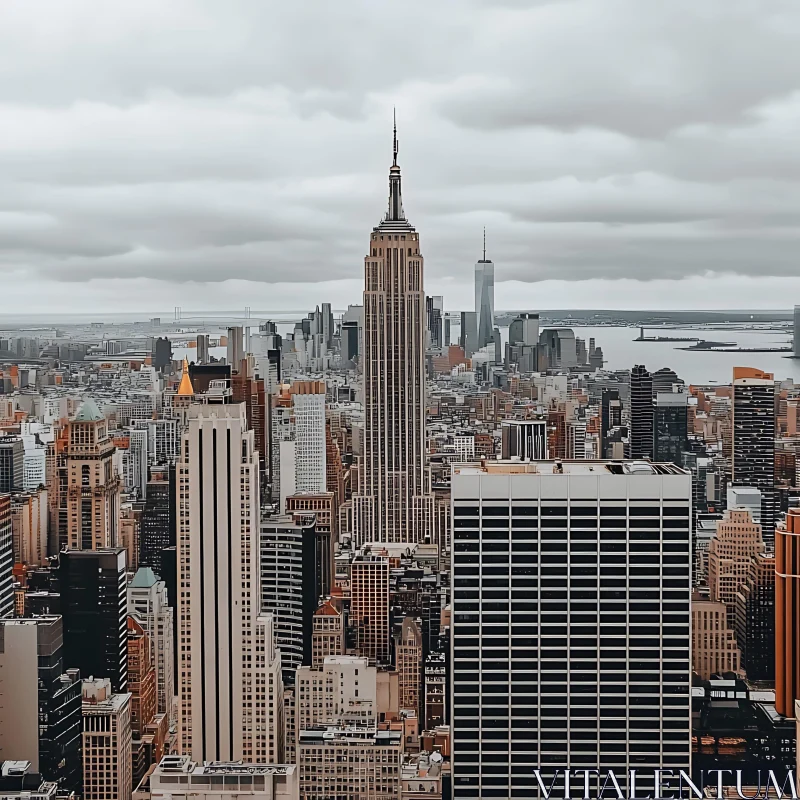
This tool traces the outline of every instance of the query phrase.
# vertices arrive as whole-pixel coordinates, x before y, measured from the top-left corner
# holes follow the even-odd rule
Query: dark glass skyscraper
[[[752,368],[733,368],[733,414],[732,418],[733,436],[731,479],[732,485],[751,486],[760,490],[762,494],[761,524],[764,541],[768,544],[774,543],[776,515],[775,468],[775,433],[776,429],[775,410],[775,384],[773,375]]]
[[[167,467],[153,469],[147,485],[147,495],[141,521],[141,528],[139,548],[139,566],[149,566],[162,578],[164,571],[161,554],[163,550],[176,545],[175,492],[175,466],[171,465]]]
[[[653,405],[653,460],[658,461],[670,462],[681,466],[682,460],[682,453],[686,449],[688,436],[687,403],[687,395],[682,392],[660,392],[654,396]]]
[[[60,553],[57,580],[61,598],[64,634],[64,660],[66,668],[79,668],[82,677],[110,677],[114,693],[126,692],[128,680],[127,657],[127,612],[126,551],[120,548],[102,550],[67,550]]]
[[[629,450],[630,459],[648,459],[653,457],[653,417],[652,376],[643,365],[637,365],[632,369],[630,382],[630,427]]]

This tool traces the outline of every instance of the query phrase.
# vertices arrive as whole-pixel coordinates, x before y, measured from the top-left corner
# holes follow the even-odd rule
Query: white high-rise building
[[[591,461],[535,462],[487,461],[485,465],[456,466],[452,476],[453,541],[452,641],[453,798],[539,796],[533,766],[614,771],[621,781],[633,766],[652,777],[654,768],[691,769],[690,618],[691,475],[673,464]],[[563,797],[563,780],[553,791]]]
[[[296,724],[298,733],[319,724],[334,725],[375,725],[378,716],[377,683],[377,668],[369,665],[368,658],[354,656],[339,655],[326,657],[321,667],[299,667],[296,674]]]
[[[483,258],[475,264],[475,310],[478,333],[478,349],[484,347],[492,340],[494,333],[494,265],[492,261],[486,259],[485,238],[484,230],[484,245]]]
[[[397,141],[395,128],[394,157],[389,176],[389,207],[386,215],[370,234],[368,254],[365,258],[363,357],[364,438],[358,490],[353,499],[355,543],[380,542],[420,542],[432,535],[433,499],[430,489],[430,471],[426,464],[425,403],[425,363],[426,307],[423,280],[423,258],[420,252],[419,234],[406,218],[402,205],[400,168],[397,163]]]
[[[135,616],[147,634],[152,647],[151,660],[155,667],[157,692],[157,713],[166,713],[172,722],[175,717],[175,704],[174,665],[175,653],[173,637],[173,612],[168,603],[166,584],[158,578],[150,567],[140,567],[127,589],[129,612]]]
[[[188,410],[188,428],[182,438],[178,473],[179,655],[179,730],[181,751],[197,761],[271,761],[278,764],[282,758],[282,722],[277,702],[270,703],[270,675],[273,684],[281,678],[271,673],[279,656],[265,636],[271,635],[271,625],[259,616],[259,467],[253,432],[247,429],[245,404],[191,405]],[[283,687],[272,696],[283,699]]]
[[[83,723],[82,746],[83,776],[83,797],[87,800],[131,800],[133,785],[131,707],[131,693],[112,694],[110,679],[106,678],[83,680],[83,698],[82,711]]]
[[[326,491],[325,393],[326,387],[324,381],[296,381],[291,386],[292,403],[295,429],[295,491],[304,494],[318,494]]]

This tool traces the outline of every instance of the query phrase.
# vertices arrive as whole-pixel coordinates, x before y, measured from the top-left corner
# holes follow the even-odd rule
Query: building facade
[[[68,438],[65,450],[67,487],[66,505],[66,547],[78,550],[95,550],[117,547],[119,543],[118,521],[120,516],[120,497],[121,481],[114,464],[113,458],[115,447],[108,433],[107,420],[92,398],[86,398],[78,413],[68,426]]]
[[[429,471],[426,465],[425,404],[425,300],[419,235],[406,219],[402,204],[400,168],[397,163],[397,141],[395,132],[394,158],[389,177],[389,207],[386,216],[371,233],[368,253],[365,259],[363,388],[365,417],[363,451],[358,492],[354,497],[355,542],[423,542],[430,527],[433,511]]]
[[[776,517],[775,476],[775,390],[774,375],[758,370],[740,367],[733,370],[733,403],[732,418],[733,438],[732,445],[731,482],[736,485],[758,488],[762,494],[762,505],[761,522],[764,541],[773,544]]]
[[[259,563],[259,468],[252,431],[248,430],[244,404],[194,404],[188,408],[188,430],[183,434],[178,468],[178,567],[180,586],[178,601],[179,705],[179,736],[181,751],[198,761],[266,760],[267,731],[256,730],[256,718],[262,711],[272,712],[265,695],[268,689],[264,655],[272,652],[273,644],[257,639],[266,627],[259,622],[260,588]],[[276,737],[281,721],[272,719]]]
[[[60,552],[58,567],[58,585],[61,597],[61,610],[63,619],[65,651],[64,659],[67,667],[79,669],[82,677],[100,676],[110,679],[112,690],[117,694],[127,692],[128,673],[127,662],[127,603],[126,550],[119,548],[103,550],[69,550]]]
[[[690,560],[691,478],[674,465],[586,461],[519,464],[504,462],[455,469],[452,476],[453,530],[452,714],[454,798],[537,796],[537,786],[531,765],[613,770],[622,777],[630,767],[690,769]]]
[[[717,674],[732,673],[738,674],[740,670],[741,655],[736,640],[734,632],[728,625],[727,607],[721,602],[694,600],[692,604],[692,662],[694,672],[704,681]]]

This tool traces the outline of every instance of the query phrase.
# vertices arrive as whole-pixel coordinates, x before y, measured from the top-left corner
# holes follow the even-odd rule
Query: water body
[[[733,368],[739,366],[754,367],[774,374],[777,380],[791,379],[800,384],[800,359],[785,358],[786,353],[735,353],[680,350],[692,342],[635,342],[640,328],[603,326],[597,327],[572,326],[576,336],[587,341],[593,337],[603,350],[606,370],[630,369],[637,364],[644,364],[651,372],[669,366],[688,384],[730,384]],[[784,347],[789,344],[790,332],[740,329],[722,330],[689,328],[677,329],[648,328],[644,333],[648,336],[666,336],[680,338],[695,338],[736,343],[740,347]],[[186,356],[193,361],[197,351],[176,347],[172,349],[176,359]],[[293,324],[280,323],[277,329],[284,335],[292,331]],[[212,348],[211,353],[218,358],[226,356],[226,348]],[[507,340],[508,328],[500,328],[503,341]],[[458,332],[454,325],[451,335],[452,340],[457,340]]]
[[[776,380],[792,379],[800,384],[800,359],[785,358],[786,353],[771,352],[763,353],[735,353],[700,351],[686,351],[678,348],[689,346],[692,342],[635,342],[640,329],[631,327],[574,327],[575,335],[588,341],[592,336],[603,351],[607,369],[629,369],[638,364],[644,364],[651,372],[666,366],[671,368],[688,384],[725,384],[731,382],[733,368],[739,366],[754,367],[774,374]],[[645,330],[645,336],[694,337],[714,341],[735,342],[738,347],[750,348],[761,347],[789,347],[791,335],[790,331],[771,331],[736,329],[649,329]]]

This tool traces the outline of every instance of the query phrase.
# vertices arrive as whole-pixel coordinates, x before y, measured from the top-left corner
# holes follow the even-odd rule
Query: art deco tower
[[[402,204],[400,168],[397,163],[397,139],[395,126],[393,161],[389,174],[389,202],[387,214],[370,235],[369,250],[365,260],[363,354],[365,421],[363,459],[359,492],[354,499],[355,542],[423,542],[432,524],[432,500],[429,475],[426,465],[425,408],[425,366],[424,362],[426,307],[423,286],[423,259],[420,253],[419,235],[405,217]]]

